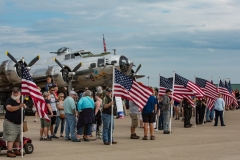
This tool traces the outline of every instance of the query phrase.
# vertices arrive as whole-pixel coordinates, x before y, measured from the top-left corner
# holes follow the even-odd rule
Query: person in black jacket
[[[190,122],[192,114],[192,107],[186,98],[183,98],[182,106],[184,109],[184,128],[189,128],[193,125],[191,124],[190,123]]]

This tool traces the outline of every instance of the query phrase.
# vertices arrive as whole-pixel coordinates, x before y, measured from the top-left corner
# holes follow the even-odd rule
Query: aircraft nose
[[[121,72],[127,75],[129,75],[131,72],[133,65],[133,64],[132,60],[131,60],[124,56],[121,56],[119,62]]]

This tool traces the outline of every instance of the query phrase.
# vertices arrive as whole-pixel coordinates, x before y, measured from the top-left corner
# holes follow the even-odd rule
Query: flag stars
[[[129,91],[131,88],[133,80],[129,77],[128,77],[116,69],[115,70],[115,83],[117,83],[124,87],[125,88]]]

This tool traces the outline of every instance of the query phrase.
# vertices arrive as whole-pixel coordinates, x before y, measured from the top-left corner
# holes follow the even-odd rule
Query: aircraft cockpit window
[[[65,60],[69,60],[70,58],[70,54],[66,54],[68,55],[65,55]]]
[[[96,63],[91,63],[90,66],[90,68],[96,68]]]
[[[71,59],[74,59],[75,57],[75,55],[73,54],[71,54]]]
[[[104,66],[104,58],[98,59],[98,63],[97,61],[98,65],[97,63],[98,67],[100,67]]]

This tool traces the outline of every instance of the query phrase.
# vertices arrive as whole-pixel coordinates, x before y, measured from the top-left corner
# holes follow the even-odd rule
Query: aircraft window
[[[96,68],[96,63],[91,63],[90,66],[90,68]]]
[[[75,55],[73,54],[71,54],[71,59],[74,59],[75,57]]]
[[[115,60],[113,61],[111,61],[111,63],[112,65],[117,63],[117,61]]]
[[[70,54],[66,54],[68,55],[65,55],[65,60],[71,59],[70,58]]]
[[[104,66],[104,59],[102,58],[100,59],[98,59],[98,67]]]

